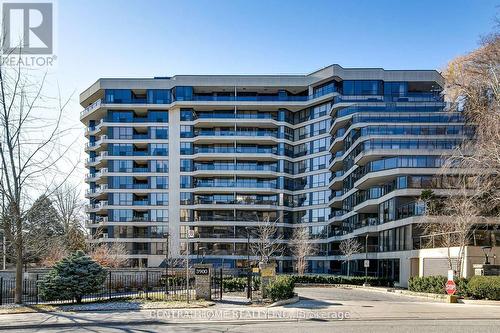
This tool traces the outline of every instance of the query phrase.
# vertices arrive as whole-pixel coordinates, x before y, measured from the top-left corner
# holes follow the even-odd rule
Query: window
[[[316,157],[312,159],[312,171],[321,169],[325,169],[327,167],[328,159],[328,155],[324,155],[322,156]]]
[[[149,212],[151,213],[151,221],[156,222],[168,222],[168,209],[153,209]]]
[[[192,177],[190,176],[181,175],[180,178],[180,187],[183,188],[191,188],[192,186]]]
[[[309,118],[313,119],[318,118],[322,116],[324,116],[329,112],[331,105],[330,103],[326,103],[324,104],[318,105],[312,108],[311,117]]]
[[[329,173],[322,173],[320,174],[312,175],[311,178],[311,186],[312,188],[324,186],[328,185],[329,179]]]
[[[180,142],[180,154],[183,155],[189,155],[193,154],[193,144],[189,142]]]
[[[367,80],[360,80],[356,81],[350,80],[344,80],[343,83],[343,95],[381,95],[382,93],[383,81]]]
[[[154,156],[168,156],[168,144],[163,144],[153,143],[149,145],[150,147],[150,154]]]
[[[108,131],[109,135],[111,139],[133,139],[133,128],[131,127],[110,127]]]
[[[153,139],[168,139],[168,127],[150,127],[150,138]]]
[[[178,101],[191,101],[193,98],[193,87],[187,86],[179,86],[174,88],[174,92],[175,100]]]
[[[132,99],[132,91],[128,89],[106,89],[105,92],[105,102],[108,103],[131,103]]]
[[[112,209],[114,210],[110,210],[110,220],[114,222],[127,222],[132,221],[133,217],[133,211],[129,209]]]
[[[167,123],[168,121],[168,111],[149,111],[148,113],[148,117],[150,122],[156,122]]]
[[[133,205],[133,194],[131,193],[113,193],[112,198],[112,204],[115,205]]]
[[[112,160],[108,161],[108,167],[110,172],[132,172],[133,170],[133,161],[131,160]]]
[[[166,173],[169,171],[168,164],[168,160],[153,160],[151,161],[150,162],[150,168],[151,172],[157,172]]]
[[[190,121],[194,120],[194,111],[191,109],[181,109],[180,112],[180,120],[183,121]]]
[[[110,120],[113,122],[118,122],[123,123],[128,122],[132,122],[134,118],[134,113],[131,111],[112,111],[110,115]]]
[[[153,176],[151,177],[150,178],[151,184],[151,188],[154,189],[168,189],[169,181],[168,177],[166,176]]]
[[[110,181],[111,183],[111,188],[116,189],[122,189],[133,188],[133,177],[127,176],[112,176]]]
[[[151,193],[150,196],[150,204],[153,205],[168,205],[169,203],[168,197],[168,193]]]
[[[132,156],[133,154],[134,148],[133,144],[109,144],[109,149],[111,153],[112,156]]]
[[[171,91],[167,89],[149,89],[147,92],[147,103],[150,104],[167,104],[171,103]]]
[[[180,204],[183,205],[188,205],[193,204],[193,193],[189,192],[180,192]]]
[[[180,137],[183,138],[191,138],[194,136],[193,127],[194,126],[188,125],[181,125],[180,128]]]

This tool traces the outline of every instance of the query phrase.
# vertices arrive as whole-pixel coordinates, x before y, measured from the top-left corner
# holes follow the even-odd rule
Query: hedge
[[[420,277],[416,276],[410,278],[408,282],[408,290],[418,292],[432,293],[441,294],[446,294],[445,285],[447,281],[447,277],[443,276],[432,276]],[[455,282],[457,289],[456,295],[465,297],[472,296],[469,289],[470,281],[464,278],[455,278],[454,282]]]
[[[287,276],[281,275],[283,276],[277,276],[275,280],[270,283],[266,288],[265,293],[267,297],[271,298],[273,302],[277,301],[292,298],[294,295],[294,280],[291,276]]]
[[[365,276],[351,276],[351,277],[335,275],[289,275],[295,283],[308,284],[341,284],[362,285],[367,281],[370,285],[375,286],[393,286],[393,281],[384,278],[372,277],[368,276],[365,280]]]
[[[467,292],[469,296],[479,299],[500,300],[500,276],[475,276],[469,279],[467,286]]]
[[[227,292],[239,292],[244,291],[246,290],[247,282],[247,277],[224,277],[223,280],[223,290]],[[260,277],[256,276],[252,276],[252,289],[254,290],[258,290],[260,286]]]

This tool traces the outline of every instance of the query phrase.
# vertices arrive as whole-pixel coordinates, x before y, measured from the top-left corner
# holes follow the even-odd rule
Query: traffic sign
[[[445,285],[445,289],[448,295],[452,295],[456,293],[456,285],[454,281],[452,280],[448,280]]]
[[[195,236],[195,231],[191,229],[189,229],[188,232],[188,238],[194,238]]]
[[[369,268],[370,267],[370,263],[369,260],[365,259],[364,262],[364,268]]]

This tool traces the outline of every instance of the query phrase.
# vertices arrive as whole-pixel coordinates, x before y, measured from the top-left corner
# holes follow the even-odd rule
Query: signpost
[[[456,285],[454,281],[452,280],[448,280],[445,285],[445,289],[448,295],[452,295],[456,293]]]

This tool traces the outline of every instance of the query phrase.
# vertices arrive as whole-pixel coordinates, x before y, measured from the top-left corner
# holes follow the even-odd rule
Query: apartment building
[[[153,267],[164,265],[167,242],[169,257],[183,256],[188,245],[191,259],[226,267],[245,267],[248,257],[255,259],[249,251],[249,242],[255,242],[255,227],[267,219],[276,222],[285,244],[296,227],[307,226],[316,251],[309,261],[309,271],[319,273],[346,273],[347,266],[338,246],[343,239],[357,237],[363,246],[362,252],[355,255],[350,262],[350,273],[364,274],[364,258],[369,260],[368,274],[388,277],[403,284],[418,269],[418,252],[421,240],[418,229],[424,206],[417,200],[423,189],[431,189],[438,194],[442,191],[439,169],[448,153],[470,133],[460,113],[446,111],[442,95],[443,79],[435,70],[387,70],[375,68],[344,68],[332,65],[306,75],[185,75],[137,79],[101,78],[80,95],[81,119],[86,128],[88,161],[87,224],[93,236],[91,242],[124,242],[132,266]],[[280,272],[292,272],[294,262],[288,250],[275,257]]]

